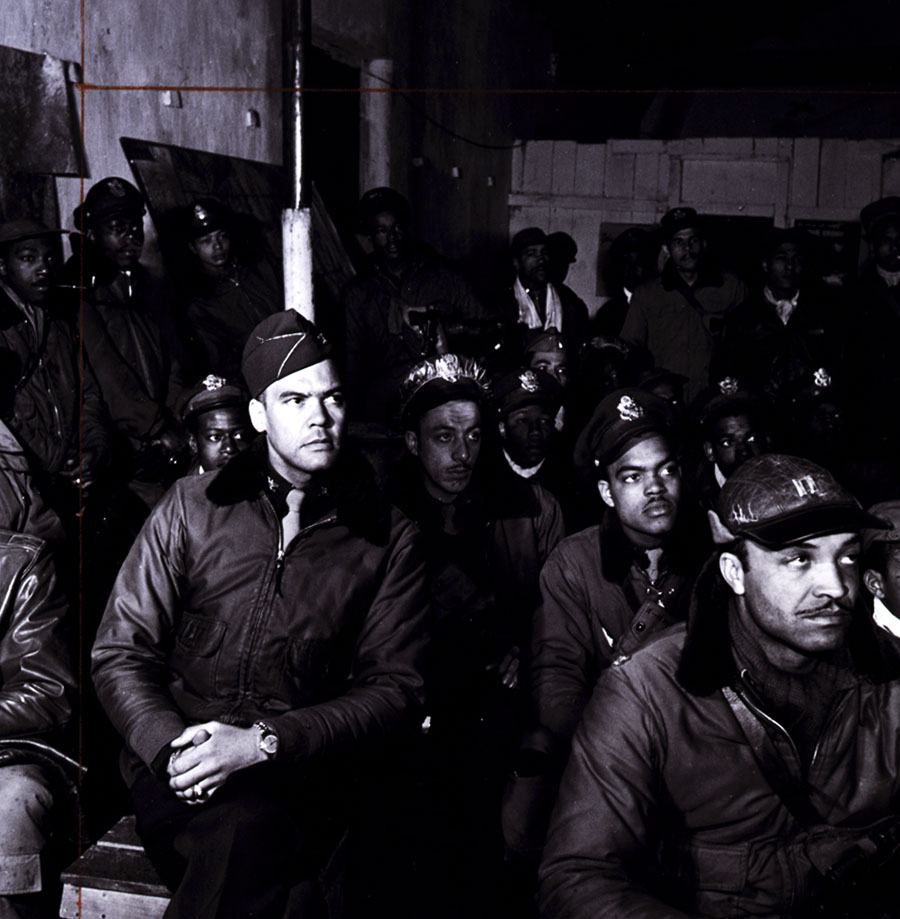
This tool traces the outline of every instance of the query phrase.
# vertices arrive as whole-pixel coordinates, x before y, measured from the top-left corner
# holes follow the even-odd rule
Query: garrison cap
[[[857,500],[824,468],[804,458],[780,454],[766,454],[746,460],[727,480],[718,499],[718,518],[734,539],[745,537],[768,549],[777,549],[801,541],[839,533],[860,532],[863,528],[886,529],[889,525],[872,514],[865,512]],[[724,541],[721,534],[715,537],[720,544]]]
[[[186,422],[195,417],[216,408],[231,407],[240,407],[246,405],[247,397],[243,388],[228,382],[225,378],[213,374],[209,374],[186,393],[180,413],[182,420]]]
[[[269,385],[297,371],[327,359],[332,353],[331,345],[315,325],[294,309],[285,309],[262,320],[251,332],[243,351],[241,369],[252,397],[257,398]]]
[[[520,370],[503,375],[493,385],[493,399],[496,410],[501,419],[513,411],[531,405],[541,405],[551,416],[555,416],[562,404],[563,390],[556,378],[547,372],[539,370]]]
[[[575,449],[575,464],[584,471],[605,467],[617,459],[638,441],[657,434],[671,439],[675,434],[673,409],[670,404],[655,394],[636,388],[628,388],[614,391],[605,397],[596,408],[593,415],[579,437]]]
[[[420,362],[411,369],[400,387],[401,422],[406,430],[430,410],[451,401],[473,401],[482,406],[490,400],[491,392],[486,371],[476,360],[453,354],[444,354]]]
[[[0,245],[16,242],[27,239],[64,235],[69,231],[48,228],[45,224],[30,218],[20,218],[13,220],[7,221],[0,225]]]
[[[860,211],[860,220],[866,237],[871,240],[883,225],[889,222],[894,222],[900,224],[900,196],[887,196],[867,205]]]
[[[510,253],[512,258],[518,258],[524,250],[531,246],[542,244],[547,244],[547,237],[544,231],[537,227],[530,227],[519,231],[513,237],[510,244]]]
[[[356,216],[357,232],[363,234],[369,234],[371,221],[380,213],[387,211],[394,213],[400,223],[408,225],[411,218],[411,212],[408,200],[398,192],[388,187],[376,187],[365,192],[358,203]]]
[[[83,203],[74,209],[73,218],[76,226],[80,226],[83,220],[85,226],[94,226],[99,220],[119,214],[135,214],[141,216],[145,213],[145,201],[136,187],[126,180],[116,177],[108,177],[94,184],[88,192]]]
[[[660,222],[661,230],[666,241],[670,240],[679,231],[689,228],[702,229],[702,219],[695,209],[690,207],[676,207],[666,212]]]

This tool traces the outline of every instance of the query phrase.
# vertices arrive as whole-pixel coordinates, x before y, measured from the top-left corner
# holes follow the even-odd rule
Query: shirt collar
[[[507,462],[513,471],[518,475],[524,478],[531,478],[538,473],[545,461],[541,460],[538,464],[532,467],[522,467],[515,463],[504,448],[503,454]]]
[[[900,618],[894,615],[880,599],[875,596],[873,607],[873,620],[877,626],[894,636],[900,638]]]

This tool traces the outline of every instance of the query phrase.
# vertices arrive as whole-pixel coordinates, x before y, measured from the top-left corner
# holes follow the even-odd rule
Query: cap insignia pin
[[[620,399],[617,405],[617,410],[622,421],[636,421],[643,417],[644,413],[643,409],[631,396],[623,395]]]

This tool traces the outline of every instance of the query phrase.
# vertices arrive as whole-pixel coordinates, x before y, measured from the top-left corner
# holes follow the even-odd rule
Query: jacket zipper
[[[746,705],[761,718],[773,726],[784,736],[788,743],[795,759],[795,762],[798,767],[801,762],[798,749],[790,735],[782,725],[763,711],[750,700],[742,690],[739,695]],[[741,681],[743,682],[746,671],[741,671]]]

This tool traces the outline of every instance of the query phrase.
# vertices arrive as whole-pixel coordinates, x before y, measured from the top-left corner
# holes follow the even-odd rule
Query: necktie
[[[290,490],[286,496],[286,500],[288,508],[287,512],[281,522],[283,537],[283,547],[285,551],[299,532],[301,527],[300,520],[300,510],[304,497],[304,492],[295,488]]]

